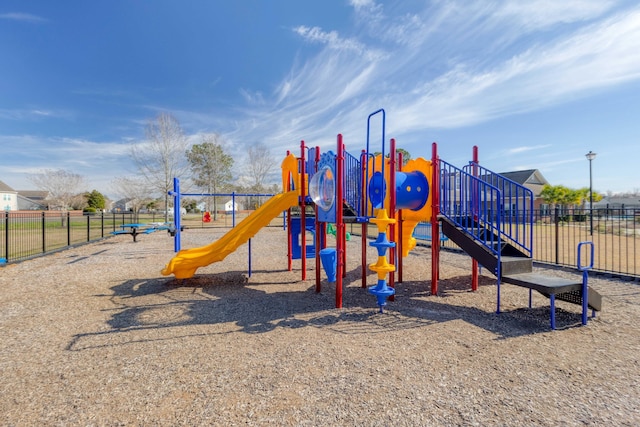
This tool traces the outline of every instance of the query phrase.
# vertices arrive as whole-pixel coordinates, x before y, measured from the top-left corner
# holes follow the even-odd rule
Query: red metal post
[[[361,267],[362,281],[361,288],[367,288],[367,258],[366,254],[367,246],[368,219],[362,222],[361,239],[361,248],[362,252],[361,257]],[[366,163],[368,160],[366,151],[362,149],[361,158],[361,185],[362,193],[360,199],[360,213],[362,217],[367,216],[366,194],[367,188]]]
[[[439,223],[438,219],[439,213],[440,185],[440,168],[437,150],[437,145],[434,141],[432,145],[432,180],[431,184],[432,198],[432,216],[431,220],[432,248],[432,272],[431,294],[436,296],[438,291],[440,242]]]
[[[403,228],[402,209],[399,209],[397,217],[398,219],[398,228],[397,261],[398,283],[403,283]],[[398,171],[402,171],[403,161],[403,157],[402,152],[398,152],[397,155],[398,160],[397,169]]]
[[[342,218],[342,234],[339,236],[342,240],[343,246],[342,244],[343,250],[343,277],[346,277],[346,262],[347,256],[346,233],[346,224],[344,224],[344,218]],[[344,173],[344,152],[346,152],[345,146],[343,143],[341,148],[343,155],[343,185],[346,185],[346,177]],[[338,209],[343,213],[344,202],[342,199],[339,205],[338,204]],[[344,198],[344,193],[343,196]]]
[[[336,308],[342,308],[342,296],[343,276],[344,266],[343,251],[344,251],[342,239],[339,237],[342,235],[344,226],[343,219],[343,212],[342,205],[343,201],[344,167],[344,159],[342,135],[338,133],[337,138],[337,154],[336,163],[337,163],[336,180],[336,253],[337,268],[336,275]]]

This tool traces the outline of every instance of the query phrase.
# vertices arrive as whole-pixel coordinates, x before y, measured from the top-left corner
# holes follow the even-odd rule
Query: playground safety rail
[[[533,254],[533,202],[534,196],[532,191],[518,183],[488,169],[481,166],[475,162],[469,162],[471,163],[463,168],[467,173],[477,177],[496,188],[499,189],[501,197],[501,230],[504,238],[507,238],[511,244],[518,248],[530,258]]]
[[[499,189],[480,178],[443,160],[439,160],[440,168],[440,214],[462,229],[475,240],[481,244],[497,257],[499,270],[501,256],[500,251],[500,244],[504,235],[502,218],[503,206],[503,198]],[[494,272],[499,278],[500,271]]]
[[[345,164],[344,197],[347,204],[356,212],[356,216],[363,216],[361,210],[362,190],[362,184],[360,175],[361,173],[361,164],[360,159],[345,151],[345,158],[344,160]]]

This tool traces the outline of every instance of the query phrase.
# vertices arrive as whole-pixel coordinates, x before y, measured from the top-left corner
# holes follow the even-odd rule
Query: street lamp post
[[[592,174],[592,162],[595,158],[597,153],[590,151],[585,155],[589,162],[589,171],[590,183],[589,187],[590,205],[590,235],[593,235],[593,197]]]

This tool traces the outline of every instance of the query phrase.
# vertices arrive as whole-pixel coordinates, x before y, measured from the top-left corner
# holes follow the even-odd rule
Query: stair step
[[[532,272],[533,268],[533,262],[531,258],[523,257],[501,256],[501,274],[504,278],[505,275],[517,275],[528,274]]]
[[[503,275],[502,280],[504,282],[524,287],[535,290],[548,297],[553,294],[557,299],[580,305],[582,304],[582,280],[578,278],[574,279],[568,279],[544,275],[536,273],[522,273],[520,274]],[[601,295],[591,288],[588,288],[588,306],[596,311],[600,311],[602,306],[602,299]]]
[[[550,276],[530,272],[528,273],[502,275],[502,281],[508,283],[533,289],[540,292],[550,294],[556,294],[581,289],[582,284],[582,280],[574,280]]]

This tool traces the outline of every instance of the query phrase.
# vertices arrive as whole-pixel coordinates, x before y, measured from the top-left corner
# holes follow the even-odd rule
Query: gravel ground
[[[430,426],[441,425],[634,426],[640,424],[640,333],[638,328],[640,288],[636,283],[594,277],[589,283],[603,295],[603,311],[585,327],[580,327],[580,307],[561,302],[557,304],[558,331],[549,331],[549,300],[534,294],[534,309],[528,309],[528,290],[504,284],[501,315],[495,314],[496,279],[482,273],[478,292],[470,292],[470,260],[466,255],[442,252],[440,296],[430,295],[430,249],[419,247],[404,260],[404,283],[397,285],[397,296],[380,315],[374,298],[360,287],[360,239],[349,240],[343,309],[334,309],[335,285],[323,282],[323,292],[315,293],[314,261],[309,259],[307,280],[302,281],[299,260],[287,271],[285,232],[269,227],[252,239],[252,276],[247,275],[247,244],[221,262],[199,269],[195,278],[180,281],[159,273],[173,255],[171,239],[161,232],[140,236],[135,244],[129,236],[119,236],[0,269],[0,369],[0,426],[57,425],[117,426],[136,425]],[[183,247],[202,246],[216,239],[224,230],[187,230],[183,235]],[[548,274],[564,276],[577,274],[547,269]],[[375,252],[369,247],[369,262],[375,262]],[[377,281],[373,273],[367,278],[370,286]]]

